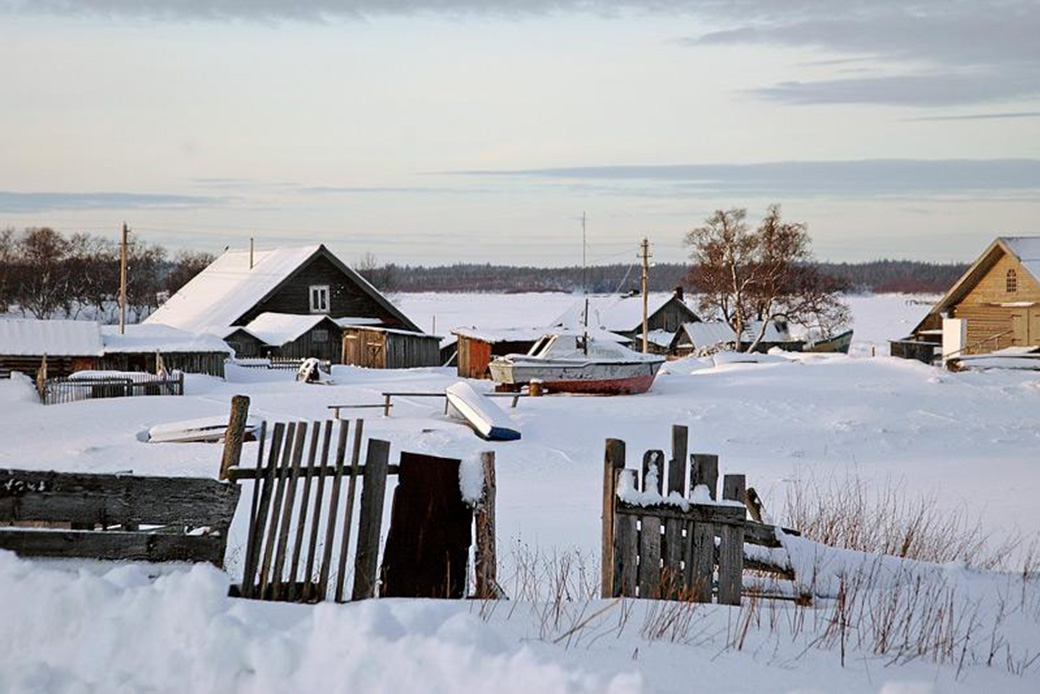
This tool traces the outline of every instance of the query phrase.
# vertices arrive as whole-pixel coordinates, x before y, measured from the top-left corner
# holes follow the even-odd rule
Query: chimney
[[[674,296],[681,301],[685,300],[684,299],[684,288],[680,285],[675,287],[674,292]]]

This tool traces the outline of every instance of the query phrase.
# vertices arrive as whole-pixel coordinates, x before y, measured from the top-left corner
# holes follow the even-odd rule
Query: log
[[[219,474],[219,480],[228,480],[228,470],[239,465],[248,415],[250,400],[248,396],[237,395],[232,398],[229,422],[224,439],[224,445]]]
[[[495,453],[491,451],[481,452],[481,460],[483,471],[483,489],[481,499],[475,514],[476,539],[475,556],[475,567],[476,597],[482,599],[490,599],[502,597],[497,581],[497,560],[495,526],[496,483],[495,474]]]
[[[66,530],[45,530],[0,528],[0,550],[8,550],[25,557],[72,558],[85,558],[116,561],[163,562],[206,562],[222,566],[227,539],[226,535],[193,535],[116,531]]]

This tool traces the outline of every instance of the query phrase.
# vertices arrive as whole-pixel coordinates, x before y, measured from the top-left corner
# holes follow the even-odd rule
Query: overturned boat
[[[659,369],[665,360],[663,356],[639,353],[606,336],[567,331],[548,334],[536,342],[527,354],[511,354],[494,359],[489,365],[491,376],[496,383],[517,387],[536,381],[541,382],[543,388],[550,392],[602,394],[639,394],[649,390]]]

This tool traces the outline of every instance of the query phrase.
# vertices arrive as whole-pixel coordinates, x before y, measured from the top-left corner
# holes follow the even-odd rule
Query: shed
[[[0,371],[6,375],[15,370],[33,377],[41,364],[43,356],[47,356],[48,372],[49,376],[65,376],[75,371],[96,368],[98,360],[104,353],[100,326],[93,321],[45,320],[14,318],[0,318]]]
[[[234,329],[224,339],[234,347],[238,355],[244,357],[276,357],[288,359],[299,359],[314,358],[335,363],[339,360],[341,327],[326,315],[302,315],[267,312],[259,315],[242,328]]]
[[[637,343],[641,343],[642,333],[643,299],[640,294],[631,293],[624,295],[593,295],[588,297],[588,307],[587,324],[589,328],[604,330],[627,338]],[[667,339],[668,343],[684,323],[700,322],[701,318],[687,304],[681,288],[677,288],[673,294],[651,294],[647,300],[648,351],[652,353],[667,353],[663,345]],[[570,329],[579,329],[585,322],[586,302],[582,299],[574,304],[553,322],[554,326]]]
[[[410,368],[436,366],[440,365],[440,345],[441,337],[418,332],[364,325],[348,325],[343,328],[342,339],[342,363],[369,368],[384,369]]]
[[[159,324],[135,324],[125,326],[125,333],[120,335],[118,326],[105,326],[101,328],[104,354],[98,361],[97,369],[110,371],[155,372],[157,367],[157,355],[161,355],[165,369],[223,377],[225,360],[235,354],[225,341],[214,335],[193,333]]]
[[[539,339],[552,329],[541,328],[510,328],[495,330],[480,330],[473,328],[460,328],[452,331],[457,338],[457,372],[460,377],[478,379],[489,379],[488,365],[495,357],[515,353],[527,353]]]
[[[702,321],[684,324],[676,334],[670,348],[671,353],[680,356],[695,354],[702,350],[716,348],[730,348],[736,344],[735,331],[724,321]],[[804,342],[791,337],[787,323],[779,319],[768,322],[764,335],[755,350],[759,352],[765,352],[775,347],[790,351],[801,351]],[[761,328],[761,322],[755,320],[745,327],[744,335],[740,342],[741,348],[745,349],[751,345]]]

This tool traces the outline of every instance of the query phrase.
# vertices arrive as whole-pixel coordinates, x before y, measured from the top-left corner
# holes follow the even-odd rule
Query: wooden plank
[[[703,485],[707,487],[712,500],[717,500],[718,472],[718,456],[713,454],[698,454],[696,453],[692,455],[691,477],[691,495],[695,485]]]
[[[697,602],[708,603],[712,601],[712,588],[714,570],[715,538],[715,527],[713,523],[707,522],[694,522],[689,563],[687,569],[687,584],[690,597]]]
[[[233,468],[229,473],[229,481],[236,482],[254,479],[257,473],[254,469],[250,468]],[[319,471],[327,477],[332,477],[336,470],[335,465],[325,465],[323,466],[315,465],[313,471],[316,476]],[[387,475],[395,475],[399,474],[399,465],[390,463],[387,467]],[[363,475],[364,467],[362,464],[358,469],[359,475]]]
[[[324,502],[325,470],[329,457],[332,431],[334,426],[332,420],[326,420],[320,460],[318,465],[314,466],[314,473],[317,479],[316,486],[314,510],[311,522],[311,531],[305,570],[305,585],[302,597],[304,601],[311,601],[317,588],[317,584],[314,574],[314,569],[317,552],[317,546]]]
[[[336,449],[336,461],[330,497],[329,510],[326,519],[326,531],[322,559],[320,568],[316,599],[321,600],[327,598],[328,586],[332,560],[332,554],[338,517],[337,513],[346,452],[346,446],[349,439],[349,433],[350,425],[349,421],[343,421],[340,426]]]
[[[496,487],[495,470],[495,454],[492,450],[480,453],[483,472],[483,488],[480,502],[475,513],[476,542],[474,558],[475,569],[476,597],[480,599],[491,599],[501,597],[497,581],[497,562],[495,520]]]
[[[778,530],[784,534],[795,536],[801,536],[800,532],[796,530],[754,522],[749,520],[745,524],[745,543],[757,545],[770,548],[777,548],[782,547],[782,543],[777,539],[776,532]]]
[[[273,481],[274,485],[274,495],[270,506],[267,529],[265,534],[263,556],[260,566],[257,597],[263,599],[268,597],[268,587],[271,580],[270,569],[278,534],[279,523],[287,478],[287,474],[291,461],[293,443],[295,439],[297,423],[290,422],[287,428],[280,459]]]
[[[685,521],[731,524],[742,524],[745,511],[742,507],[701,504],[690,504],[686,510],[670,504],[658,504],[642,506],[627,503],[620,500],[616,503],[615,515],[653,515],[663,519],[673,518]]]
[[[366,455],[366,472],[360,502],[360,510],[357,551],[355,561],[355,571],[352,597],[355,601],[374,597],[377,579],[380,535],[387,476],[385,471],[389,460],[390,442],[370,438]]]
[[[638,595],[642,598],[659,598],[661,594],[661,539],[662,521],[658,516],[643,513],[640,517],[639,552],[639,582]],[[661,450],[649,450],[644,455],[642,463],[641,491],[661,493],[663,489],[663,468],[664,456]]]
[[[625,441],[610,438],[606,440],[605,449],[603,490],[601,524],[601,597],[609,598],[616,596],[615,564],[615,510],[617,499],[618,476],[625,466]]]
[[[228,427],[226,431],[219,475],[220,480],[228,480],[228,470],[239,465],[250,403],[249,397],[244,395],[234,395],[232,400]]]
[[[230,523],[239,494],[230,483],[201,478],[148,476],[0,469],[0,521],[72,522],[94,525],[123,525],[128,524],[206,526],[226,529]]]
[[[745,505],[746,497],[745,489],[746,485],[746,477],[742,474],[727,474],[723,476],[722,496],[723,500],[735,501]]]
[[[684,529],[687,523],[674,518],[664,519],[662,584],[665,590],[664,596],[671,599],[680,597],[684,583],[683,565],[685,550],[685,542]],[[675,493],[684,496],[687,474],[688,428],[681,425],[672,425],[672,454],[668,464],[667,486],[666,490],[668,495]]]
[[[102,532],[86,530],[49,530],[0,528],[0,550],[9,550],[26,557],[81,558],[151,562],[208,562],[218,566],[222,566],[227,539],[226,535],[192,535],[113,531]]]
[[[605,597],[636,597],[638,582],[639,533],[637,525],[638,517],[634,515],[615,516],[615,531],[616,535],[612,594]],[[630,475],[630,481],[635,489],[636,470],[622,470],[618,473]]]
[[[264,433],[266,426],[266,420],[261,426],[261,448],[257,458],[257,473],[252,495],[250,519],[247,535],[246,550],[241,587],[242,597],[251,598],[255,596],[256,571],[270,497],[272,478],[285,427],[284,423],[275,423],[269,459],[265,470],[263,458]]]
[[[364,420],[358,420],[356,428],[352,453],[350,476],[348,484],[345,514],[343,520],[343,529],[341,535],[341,546],[335,592],[335,602],[343,602],[346,573],[347,559],[349,550],[354,504],[360,468],[360,450],[363,436]]]
[[[281,516],[271,584],[272,588],[272,598],[276,600],[284,599],[282,588],[284,573],[284,568],[287,554],[293,509],[295,504],[296,489],[308,427],[307,422],[300,422],[297,426],[296,436],[293,448],[292,463],[285,495],[285,504]]]
[[[307,464],[303,467],[304,483],[301,495],[300,509],[297,518],[297,530],[289,567],[288,600],[293,601],[302,596],[298,595],[297,590],[308,583],[310,579],[309,573],[302,584],[298,581],[299,564],[304,545],[305,531],[308,515],[312,479],[317,455],[319,439],[322,432],[322,426],[320,422],[314,421],[311,428],[311,443],[307,457]],[[316,503],[321,503],[320,498]]]
[[[763,505],[759,496],[754,488],[751,487],[746,490],[745,502],[750,518],[755,521],[761,523],[763,522]]]
[[[740,605],[741,600],[744,551],[744,527],[737,525],[722,525],[720,531],[719,561],[718,578],[718,600],[719,604]]]

